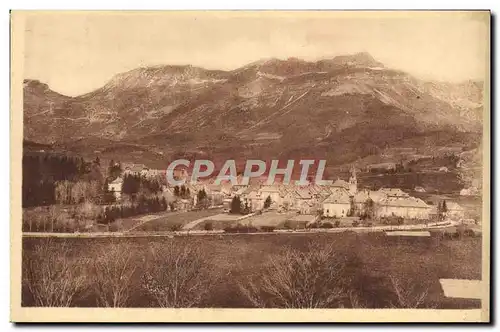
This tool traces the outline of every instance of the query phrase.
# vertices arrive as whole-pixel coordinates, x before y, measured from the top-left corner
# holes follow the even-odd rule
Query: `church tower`
[[[349,191],[350,195],[354,196],[357,192],[357,184],[356,171],[353,165],[351,168],[351,175],[349,179]]]

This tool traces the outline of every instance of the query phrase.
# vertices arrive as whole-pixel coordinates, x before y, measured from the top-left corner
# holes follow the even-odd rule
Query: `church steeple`
[[[351,195],[353,195],[357,193],[357,182],[356,171],[354,166],[352,166],[351,169],[351,175],[349,179],[349,190]]]

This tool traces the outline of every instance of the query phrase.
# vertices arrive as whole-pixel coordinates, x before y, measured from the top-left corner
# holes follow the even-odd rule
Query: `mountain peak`
[[[375,59],[370,53],[366,52],[359,52],[349,55],[342,55],[334,57],[332,60],[335,64],[346,66],[367,67],[379,67],[384,68],[383,64]]]
[[[49,87],[46,83],[42,83],[41,81],[34,79],[24,79],[23,84],[24,87],[40,89],[44,91],[49,89]]]

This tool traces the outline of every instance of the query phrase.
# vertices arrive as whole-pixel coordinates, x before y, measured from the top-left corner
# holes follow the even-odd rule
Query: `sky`
[[[210,69],[230,70],[264,58],[281,58],[296,57],[310,61],[359,52],[367,52],[388,67],[403,70],[422,79],[457,82],[469,79],[485,79],[489,34],[488,15],[484,13],[444,12],[421,12],[417,13],[397,12],[241,12],[222,12],[28,12],[24,18],[24,77],[39,80],[49,85],[52,90],[71,96],[87,93],[102,86],[115,75],[141,66],[189,64]]]

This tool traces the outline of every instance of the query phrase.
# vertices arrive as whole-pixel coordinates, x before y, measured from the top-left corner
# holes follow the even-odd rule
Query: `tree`
[[[445,217],[447,210],[446,202],[444,199],[443,201],[438,203],[437,209],[438,217],[439,220],[443,220]]]
[[[232,214],[241,214],[241,201],[239,196],[236,196],[232,198],[230,212]]]
[[[162,197],[161,202],[162,208],[165,212],[168,208],[168,203],[165,197]]]
[[[352,278],[346,259],[333,245],[325,246],[308,245],[306,252],[286,247],[283,253],[270,255],[264,269],[253,277],[249,276],[247,282],[238,283],[242,293],[252,305],[258,308],[332,308],[345,306],[347,292],[355,288],[349,284]]]
[[[365,201],[364,206],[364,215],[365,215],[367,219],[373,219],[374,215],[375,215],[374,202],[370,197]]]
[[[164,308],[186,308],[200,305],[211,289],[216,284],[217,275],[213,274],[210,266],[208,262],[207,253],[198,246],[185,243],[180,243],[177,241],[169,241],[169,244],[156,244],[151,247],[151,252],[146,259],[146,267],[144,275],[142,279],[142,285],[144,289],[156,302],[157,306]]]
[[[272,202],[271,198],[272,197],[268,196],[265,201],[264,204],[264,208],[269,208],[271,206]]]
[[[243,214],[249,214],[251,212],[250,209],[248,202],[249,201],[245,201],[243,212]]]
[[[430,300],[429,292],[431,287],[429,282],[417,281],[406,276],[403,278],[399,278],[392,275],[389,278],[394,299],[391,304],[391,307],[396,308],[412,309],[426,307],[434,307],[433,303]]]
[[[106,178],[104,182],[103,191],[103,200],[105,204],[110,204],[115,202],[116,200],[116,198],[113,192],[109,191],[108,186],[108,179]]]
[[[346,215],[349,216],[349,217],[354,216],[355,206],[354,201],[354,197],[352,196],[351,195],[349,200],[350,204],[350,207]]]
[[[109,245],[99,251],[97,257],[93,262],[93,271],[94,288],[97,295],[98,306],[107,307],[124,307],[127,303],[131,292],[132,278],[137,266],[133,263],[131,250],[127,250],[126,245],[112,242]]]
[[[204,208],[208,208],[208,204],[209,204],[208,200],[208,196],[205,190],[203,189],[202,189],[198,191],[197,196],[197,203],[198,207]]]
[[[87,275],[85,269],[86,260],[71,252],[71,247],[67,242],[57,243],[50,239],[41,239],[23,258],[23,285],[32,296],[35,306],[46,307],[68,307],[74,304],[74,300],[75,296],[85,290],[88,285]]]
[[[121,175],[122,173],[122,169],[121,164],[120,162],[116,162],[113,160],[111,160],[109,165],[108,168],[108,177],[111,179],[115,179]]]

